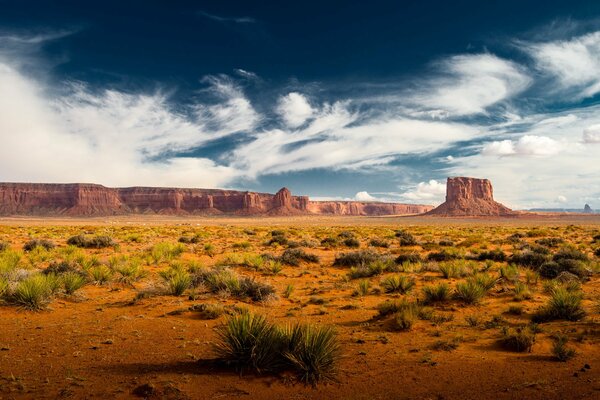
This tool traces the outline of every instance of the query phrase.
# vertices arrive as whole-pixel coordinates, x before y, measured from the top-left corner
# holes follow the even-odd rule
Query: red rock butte
[[[306,196],[293,196],[286,187],[273,194],[231,190],[146,187],[110,188],[95,184],[58,184],[0,183],[0,215],[49,216],[102,216],[136,214],[201,215],[338,215],[366,216],[421,214],[431,210],[433,206],[395,203],[343,201],[312,201]]]
[[[493,190],[491,182],[487,179],[481,179],[465,177],[449,177],[447,180],[446,197],[446,201],[436,208],[428,212],[427,215],[451,216],[512,216],[518,214],[507,207],[497,202],[493,198]]]

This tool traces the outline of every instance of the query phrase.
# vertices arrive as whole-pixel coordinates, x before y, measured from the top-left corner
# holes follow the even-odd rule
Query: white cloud
[[[366,202],[379,201],[377,198],[369,194],[368,192],[364,191],[360,191],[354,196],[354,200],[359,201]]]
[[[528,88],[531,82],[529,77],[519,65],[491,54],[479,54],[475,55],[460,55],[449,58],[441,62],[440,69],[446,75],[441,77],[433,79],[425,85],[425,89],[419,89],[424,92],[412,96],[411,100],[421,107],[425,107],[438,116],[444,115],[443,110],[455,115],[464,115],[482,113],[489,107],[512,97]]]
[[[481,152],[482,154],[488,156],[548,156],[557,154],[561,149],[560,144],[555,140],[548,137],[530,135],[526,135],[515,141],[509,140],[495,141],[485,144]]]
[[[416,186],[414,190],[404,193],[400,196],[406,199],[414,201],[421,201],[425,200],[430,201],[437,201],[441,202],[444,198],[446,193],[446,184],[435,180],[431,180],[427,182],[421,182]]]
[[[312,117],[314,110],[304,95],[296,92],[293,92],[281,97],[278,102],[277,111],[281,116],[287,125],[292,128],[296,128],[305,123],[308,119]]]
[[[538,69],[554,78],[560,89],[572,91],[576,97],[581,98],[590,97],[600,92],[600,56],[600,32],[594,32],[567,40],[553,41],[542,43],[527,43],[522,46],[533,58]]]
[[[584,129],[583,134],[583,142],[586,143],[591,144],[596,143],[600,143],[600,124],[596,124],[598,125],[593,125],[588,127]]]
[[[565,197],[566,196],[561,195],[557,196],[556,201],[557,199],[557,202],[561,203],[565,203],[569,200]]]

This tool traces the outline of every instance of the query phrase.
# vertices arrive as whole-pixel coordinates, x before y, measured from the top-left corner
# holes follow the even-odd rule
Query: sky
[[[515,209],[600,207],[600,1],[580,1],[328,1],[279,2],[267,1],[60,1],[0,0],[0,182],[87,182],[113,186],[151,186],[223,188],[273,192],[286,185],[293,193],[316,199],[347,199],[434,204],[444,201],[446,177],[455,175],[491,179],[496,199]]]

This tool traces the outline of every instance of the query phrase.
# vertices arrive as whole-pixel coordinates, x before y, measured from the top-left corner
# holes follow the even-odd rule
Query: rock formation
[[[454,216],[508,216],[517,214],[512,210],[493,200],[493,189],[490,181],[486,179],[482,179],[463,177],[453,177],[447,179],[446,197],[446,201],[436,208],[426,213],[429,215]]]
[[[589,204],[585,204],[584,208],[583,213],[589,214],[594,213],[594,211],[590,206]]]
[[[326,202],[312,201],[306,196],[293,196],[287,188],[283,188],[274,194],[215,189],[156,188],[150,187],[110,188],[94,184],[46,184],[0,183],[0,215],[73,216],[101,216],[135,214],[210,215],[296,215],[300,214],[337,215],[394,215],[423,213],[432,209],[432,206],[371,202]]]

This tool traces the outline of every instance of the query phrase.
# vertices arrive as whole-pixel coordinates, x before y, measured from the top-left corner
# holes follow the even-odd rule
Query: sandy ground
[[[295,383],[289,377],[244,375],[222,369],[214,364],[210,344],[215,338],[214,328],[224,320],[203,320],[187,309],[193,304],[208,303],[241,304],[238,300],[205,294],[192,301],[188,297],[158,296],[131,303],[137,291],[152,284],[144,280],[132,288],[120,285],[86,286],[74,296],[55,299],[46,311],[32,312],[0,304],[0,399],[43,398],[133,398],[135,389],[149,383],[156,389],[152,398],[191,399],[591,399],[600,399],[600,315],[592,313],[582,322],[558,321],[546,324],[530,353],[511,353],[497,346],[498,330],[467,326],[465,316],[477,314],[485,320],[502,313],[511,327],[527,323],[530,316],[548,298],[539,290],[530,301],[521,302],[525,314],[518,316],[504,315],[512,296],[500,290],[493,291],[479,306],[464,306],[451,302],[436,309],[438,314],[454,316],[452,321],[436,325],[428,321],[418,321],[410,332],[391,332],[383,322],[374,319],[374,307],[390,295],[351,296],[357,282],[344,283],[342,277],[348,272],[332,266],[335,251],[312,250],[322,258],[321,264],[285,269],[282,274],[267,279],[281,292],[287,284],[294,283],[296,294],[289,299],[279,298],[264,304],[245,303],[250,309],[266,315],[275,322],[301,321],[335,325],[344,353],[337,382],[311,388]],[[0,223],[5,238],[15,234],[15,243],[21,243],[31,228],[50,226],[64,227],[70,233],[83,226],[102,227],[172,226],[184,229],[212,226],[211,237],[230,244],[230,239],[218,236],[232,227],[287,227],[325,229],[340,227],[367,227],[372,232],[410,226],[452,230],[546,226],[565,227],[575,225],[589,232],[600,229],[600,217],[547,216],[538,218],[463,220],[415,217],[363,218],[198,218],[149,217],[96,219],[59,219],[1,218]],[[550,334],[567,331],[570,337],[581,339],[569,342],[577,351],[577,356],[568,362],[553,361]],[[592,310],[594,299],[600,298],[600,280],[597,275],[585,285],[586,310]],[[458,349],[451,351],[436,350],[431,347],[437,341],[451,341],[460,338]],[[418,289],[437,277],[434,272],[418,282]],[[316,295],[326,300],[323,305],[310,304],[309,299]],[[202,262],[210,263],[211,259],[201,255]],[[151,266],[151,277],[160,268]]]

